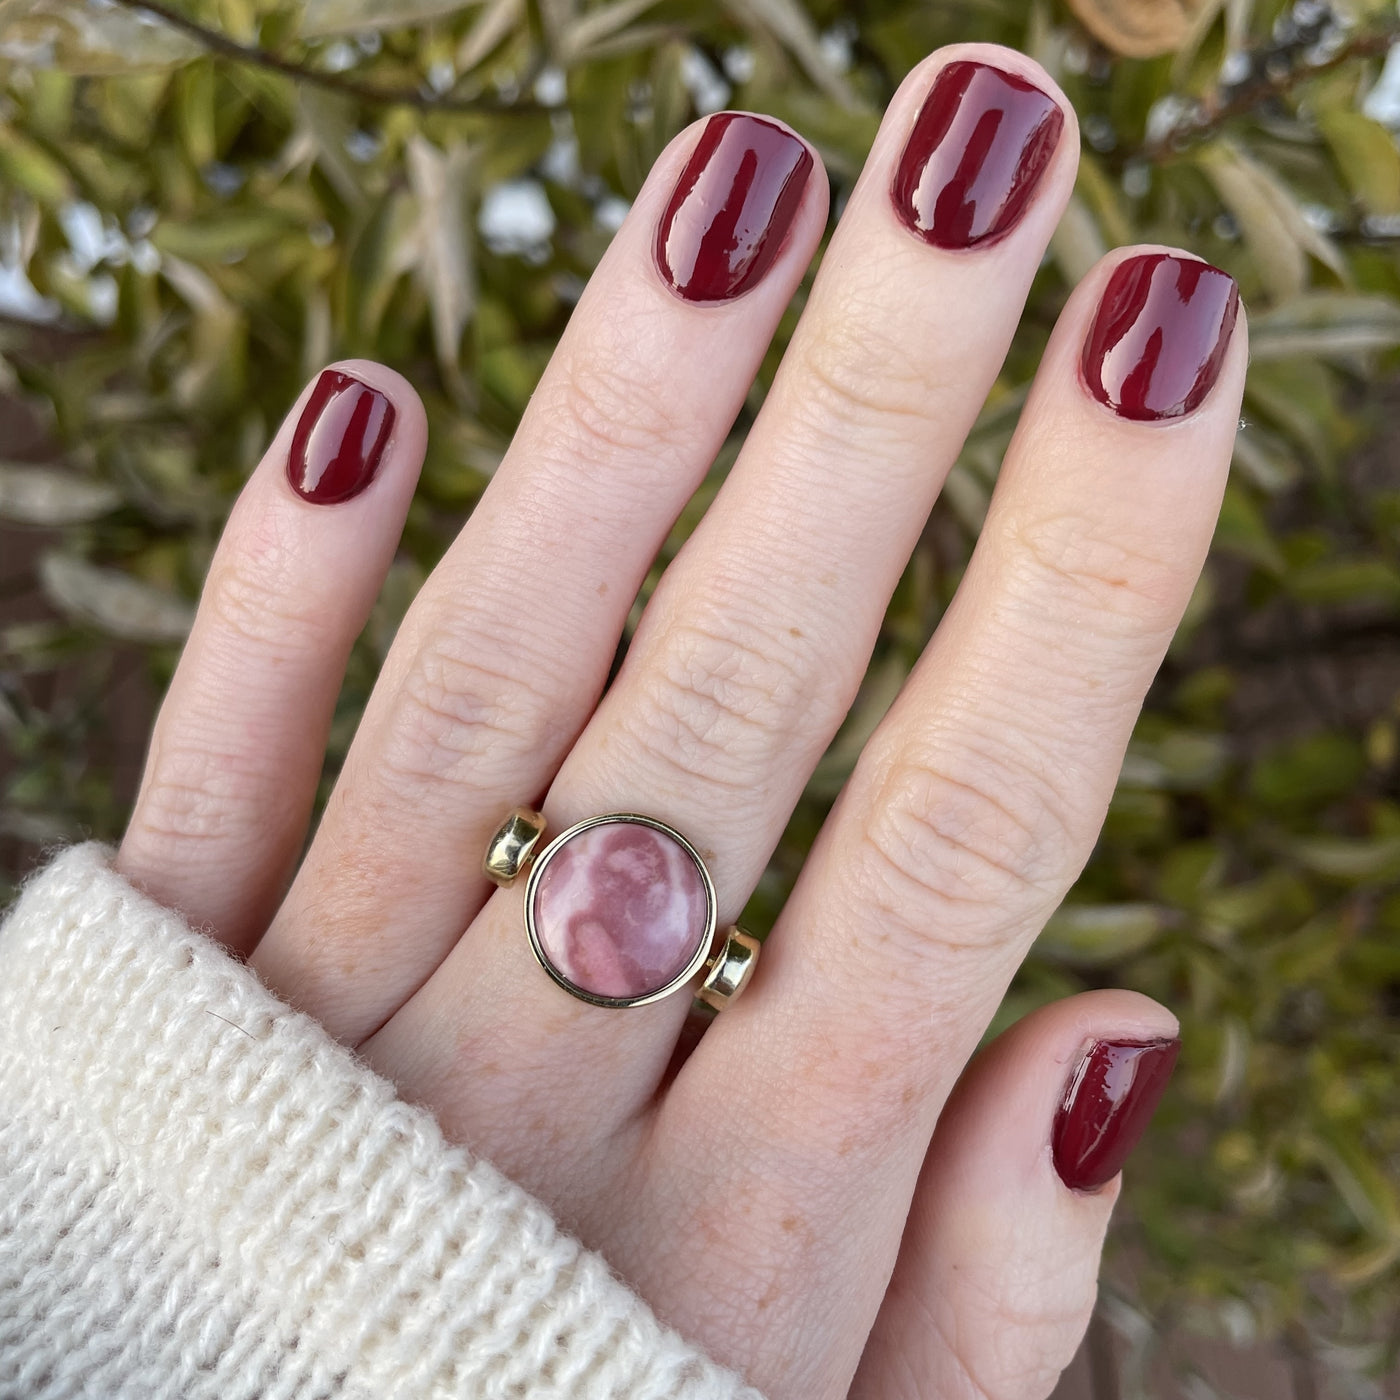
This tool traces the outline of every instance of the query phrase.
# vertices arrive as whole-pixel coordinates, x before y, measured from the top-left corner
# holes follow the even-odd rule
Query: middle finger
[[[1062,96],[1034,61],[991,45],[946,48],[913,71],[894,98],[769,396],[723,491],[653,596],[621,674],[561,770],[544,807],[555,830],[602,811],[639,811],[675,825],[705,856],[715,878],[721,924],[735,917],[751,892],[813,768],[851,703],[889,599],[941,485],[1000,367],[1034,275],[1074,180],[1078,147]],[[522,928],[519,891],[496,895],[438,972],[365,1048],[371,1059],[434,1104],[450,1132],[467,1137],[513,1175],[553,1198],[559,1140],[586,1154],[648,1100],[663,1073],[686,1009],[684,996],[619,1014],[571,1000],[535,968]]]

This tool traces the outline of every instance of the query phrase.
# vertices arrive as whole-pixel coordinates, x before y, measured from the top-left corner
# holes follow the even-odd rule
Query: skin
[[[541,799],[554,830],[597,812],[635,809],[662,816],[707,855],[724,923],[737,916],[859,684],[891,591],[1001,362],[1076,173],[1076,121],[1050,78],[1025,56],[979,44],[938,51],[907,78],[892,103],[766,403],[720,495],[655,592],[617,681],[601,696],[618,637],[648,564],[724,438],[825,223],[827,196],[819,160],[785,249],[761,285],[730,304],[688,305],[664,288],[650,254],[655,222],[704,124],[686,129],[663,154],[585,293],[490,489],[406,617],[314,841],[296,868],[342,666],[392,556],[423,454],[426,425],[413,389],[389,369],[357,360],[337,366],[388,393],[399,414],[378,478],[352,502],[315,507],[286,487],[285,460],[299,401],[240,498],[212,568],[193,634],[159,719],[119,869],[215,935],[466,1143],[530,1189],[629,1280],[664,1319],[775,1399],[1042,1400],[1078,1345],[1093,1303],[1101,1240],[1120,1184],[1076,1194],[1053,1171],[1050,1129],[1067,1080],[1094,1039],[1151,1040],[1176,1034],[1171,1013],[1133,992],[1092,992],[1040,1010],[972,1057],[1016,965],[1090,854],[1132,726],[1205,558],[1228,468],[1248,349],[1241,315],[1216,386],[1195,413],[1166,423],[1124,422],[1088,396],[1078,375],[1079,352],[1111,266],[1143,248],[1113,252],[1074,292],[1049,343],[959,595],[832,812],[747,992],[668,1079],[687,998],[617,1013],[569,999],[534,965],[522,930],[520,889],[495,892],[478,873],[479,852],[508,807]],[[1065,105],[1065,133],[1023,222],[994,246],[955,253],[925,246],[896,221],[887,192],[907,131],[940,66],[974,58],[1025,76]]]

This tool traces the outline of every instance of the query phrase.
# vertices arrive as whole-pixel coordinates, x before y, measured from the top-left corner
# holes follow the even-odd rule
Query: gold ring
[[[524,920],[532,952],[549,976],[570,994],[599,1007],[630,1007],[653,1003],[687,986],[704,969],[696,998],[717,1011],[731,1004],[750,982],[761,945],[735,924],[717,930],[717,902],[712,878],[699,852],[677,830],[654,818],[626,812],[596,816],[569,827],[541,848],[547,822],[540,812],[518,806],[491,838],[483,863],[484,874],[505,889],[526,875]]]

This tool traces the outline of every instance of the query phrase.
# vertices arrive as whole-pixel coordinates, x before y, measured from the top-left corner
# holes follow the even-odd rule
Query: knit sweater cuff
[[[112,1400],[303,1400],[402,1397],[587,1397],[591,1400],[760,1400],[757,1394],[661,1325],[599,1258],[562,1233],[539,1204],[465,1149],[447,1144],[430,1113],[409,1104],[310,1019],[275,999],[250,970],[113,874],[106,849],[91,844],[69,850],[27,885],[0,934],[0,1396],[102,1396]]]

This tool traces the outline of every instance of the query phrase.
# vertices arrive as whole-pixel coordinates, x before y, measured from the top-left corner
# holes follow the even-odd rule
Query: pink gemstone
[[[707,931],[709,910],[706,889],[695,860],[669,835],[643,824],[624,820],[597,824],[571,837],[549,857],[535,890],[533,915],[537,938],[546,959],[572,984],[595,995],[617,999],[643,996],[669,985],[690,963]]]

